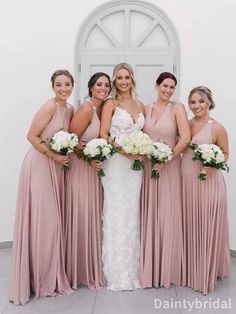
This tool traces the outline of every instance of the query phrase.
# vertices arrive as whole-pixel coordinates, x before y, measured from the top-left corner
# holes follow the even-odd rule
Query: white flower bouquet
[[[170,147],[166,144],[159,142],[153,142],[153,150],[149,156],[149,158],[153,166],[155,163],[160,164],[166,163],[166,162],[171,160],[173,155],[173,152]],[[153,169],[152,171],[151,178],[159,178],[159,176],[160,176],[158,171]]]
[[[49,148],[53,151],[65,156],[72,152],[73,152],[74,149],[79,142],[78,138],[76,134],[67,132],[68,131],[60,130],[50,139],[48,141]],[[67,171],[69,169],[69,165],[68,164],[64,164],[62,167],[64,171]]]
[[[104,139],[99,138],[95,138],[95,139],[90,140],[86,145],[83,151],[85,161],[89,161],[96,160],[101,162],[107,159],[115,153],[116,153],[116,149]],[[105,176],[103,169],[99,169],[98,172],[98,176],[100,177]]]
[[[150,137],[146,134],[141,131],[136,131],[126,137],[122,146],[122,150],[126,153],[134,155],[138,155],[149,156],[153,150],[153,143]],[[134,160],[133,165],[132,163],[131,169],[134,170],[138,171],[144,169],[144,166],[141,160]]]
[[[202,164],[203,166],[212,167],[218,169],[230,171],[226,163],[224,154],[223,153],[220,147],[214,144],[198,144],[194,143],[189,145],[193,150],[194,153],[193,160],[199,160]],[[206,179],[206,174],[204,173],[200,173],[198,177],[201,181]]]

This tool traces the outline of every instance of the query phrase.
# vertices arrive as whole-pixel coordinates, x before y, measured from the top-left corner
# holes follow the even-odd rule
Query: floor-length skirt
[[[101,288],[104,284],[104,278],[102,270],[101,243],[101,221],[103,197],[101,182],[95,169],[86,162],[78,158],[75,154],[71,154],[70,170],[67,172],[66,187],[66,268],[66,272],[71,286],[75,289],[81,284],[87,285],[90,288]]]
[[[181,188],[180,161],[178,157],[166,164],[160,172],[160,177],[157,179],[151,178],[151,165],[146,161],[141,196],[141,242],[140,273],[140,281],[142,287],[159,287],[163,286],[169,288],[171,284],[181,285],[181,279],[183,252],[182,231],[182,209]]]
[[[202,167],[198,161],[192,161],[192,151],[190,150],[184,155],[182,164],[183,182],[183,219],[184,241],[184,256],[183,279],[183,284],[194,289],[206,294],[214,290],[217,282],[218,277],[222,278],[228,275],[229,271],[229,262],[230,258],[229,253],[228,223],[227,216],[227,210],[226,187],[222,171],[216,171],[211,175],[207,176],[206,180],[202,181],[197,178]]]
[[[37,151],[32,147],[24,159],[21,171],[18,192],[13,245],[13,257],[11,293],[10,299],[16,304],[26,304],[32,292],[36,297],[43,296],[53,296],[57,294],[70,294],[71,290],[65,273],[64,264],[64,243],[62,237],[62,210],[61,206],[64,196],[64,173],[60,165]]]
[[[103,268],[108,288],[112,290],[131,290],[139,288],[139,284],[138,275],[139,271],[140,241],[140,192],[142,180],[142,171],[137,171],[131,170],[131,165],[133,161],[119,154],[116,154],[104,162],[104,169],[105,175],[102,179],[102,183],[104,188],[103,230],[103,242],[102,246]]]

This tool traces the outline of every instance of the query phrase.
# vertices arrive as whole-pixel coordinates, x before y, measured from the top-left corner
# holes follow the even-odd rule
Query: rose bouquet
[[[54,136],[50,139],[48,140],[48,144],[50,149],[60,154],[65,156],[72,152],[78,143],[79,143],[78,138],[76,134],[67,132],[68,131],[61,130],[54,134]],[[64,171],[67,171],[69,169],[69,165],[68,164],[64,164],[62,167]]]
[[[153,165],[157,163],[158,164],[162,164],[172,159],[173,153],[173,152],[170,147],[166,144],[159,142],[153,142],[153,150],[149,156],[149,158],[152,164]],[[151,178],[159,178],[159,173],[158,171],[153,169],[152,171]]]
[[[153,143],[149,136],[141,131],[136,131],[126,137],[122,146],[122,150],[126,153],[128,153],[134,155],[138,155],[149,156],[153,150]],[[144,169],[144,166],[141,160],[134,160],[133,165],[132,163],[131,169],[134,170],[138,171]]]
[[[95,138],[95,139],[90,140],[86,145],[83,151],[84,156],[84,160],[89,161],[96,160],[101,162],[107,159],[111,156],[116,153],[116,149],[104,139],[99,138]],[[103,169],[99,169],[98,172],[98,176],[100,177],[105,176]]]
[[[195,160],[199,160],[202,164],[203,166],[212,167],[217,169],[226,170],[228,171],[229,169],[226,163],[224,154],[223,153],[220,147],[214,144],[196,144],[194,143],[189,146],[193,149],[194,155],[192,159]],[[206,174],[202,173],[200,173],[198,177],[201,181],[206,179]]]

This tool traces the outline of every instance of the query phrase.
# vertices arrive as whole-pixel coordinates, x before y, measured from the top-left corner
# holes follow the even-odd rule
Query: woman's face
[[[120,69],[117,73],[115,81],[116,86],[118,90],[122,92],[126,92],[130,90],[133,84],[132,79],[128,70],[126,69]]]
[[[164,79],[162,83],[158,85],[157,83],[156,88],[156,89],[158,93],[159,98],[165,101],[169,101],[173,94],[174,94],[175,88],[175,81],[173,79],[167,78],[165,79]]]
[[[208,112],[210,104],[206,101],[205,97],[201,96],[198,92],[196,92],[192,94],[189,105],[190,109],[194,115],[195,116],[199,118],[203,117],[209,114],[208,113]]]
[[[58,75],[55,79],[53,89],[55,93],[57,99],[62,101],[66,101],[68,99],[72,92],[73,87],[72,84],[71,80],[68,76],[64,75]]]
[[[96,82],[91,88],[90,90],[92,94],[92,98],[95,98],[100,100],[103,101],[107,98],[110,92],[110,83],[107,77],[106,76],[102,76],[98,78]]]

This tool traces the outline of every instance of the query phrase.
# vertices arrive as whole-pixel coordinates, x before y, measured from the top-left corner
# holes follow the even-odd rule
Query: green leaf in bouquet
[[[132,170],[139,171],[144,169],[144,167],[143,163],[139,160],[136,160],[132,163],[131,168]]]
[[[151,178],[156,179],[157,179],[161,176],[160,175],[159,171],[153,169],[151,173]]]

